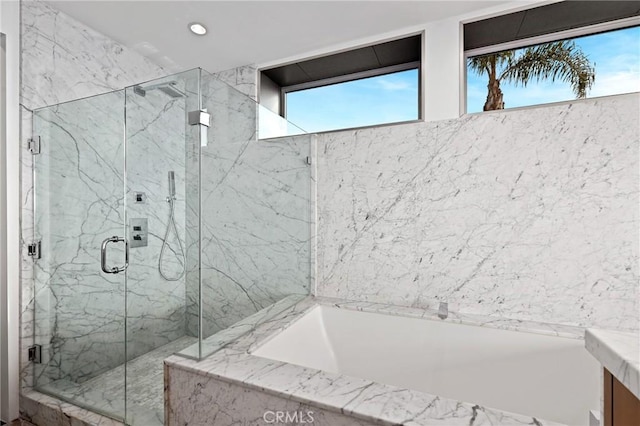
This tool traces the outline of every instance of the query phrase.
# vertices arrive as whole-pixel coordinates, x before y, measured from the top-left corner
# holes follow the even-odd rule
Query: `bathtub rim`
[[[501,330],[542,335],[563,338],[585,340],[586,327],[529,321],[500,317],[450,312],[447,318],[442,319],[438,316],[439,312],[435,309],[425,309],[397,306],[371,302],[348,301],[332,298],[310,296],[315,303],[302,310],[294,320],[288,322],[277,331],[252,344],[247,350],[251,354],[301,319],[319,306],[327,307],[399,317],[449,323],[477,327],[483,327]]]
[[[285,330],[317,306],[324,305],[351,310],[392,314],[398,316],[431,319],[437,318],[437,311],[393,306],[376,303],[345,301],[339,299],[309,296],[270,320],[256,326],[253,330],[201,362],[174,356],[165,360],[168,374],[174,368],[291,400],[377,424],[386,425],[397,425],[410,421],[412,425],[443,424],[443,413],[449,413],[459,423],[463,417],[467,424],[472,418],[484,416],[484,420],[491,424],[502,424],[506,421],[515,424],[535,424],[534,419],[544,425],[557,426],[561,423],[463,401],[444,398],[423,392],[383,384],[370,380],[300,366],[253,355],[250,350],[263,344]],[[465,314],[450,313],[449,318],[443,321],[577,339],[584,339],[585,328]],[[380,411],[380,406],[371,403],[371,398],[383,398],[385,411]],[[340,382],[341,390],[352,389],[337,397],[333,385]],[[322,395],[322,390],[327,390],[326,383],[331,383],[331,392]],[[483,419],[477,418],[476,422],[481,423]]]

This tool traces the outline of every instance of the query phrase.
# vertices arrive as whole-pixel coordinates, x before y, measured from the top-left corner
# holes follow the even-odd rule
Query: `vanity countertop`
[[[607,330],[597,329],[587,329],[585,333],[585,345],[588,351],[615,377],[640,400],[640,335],[636,333]]]

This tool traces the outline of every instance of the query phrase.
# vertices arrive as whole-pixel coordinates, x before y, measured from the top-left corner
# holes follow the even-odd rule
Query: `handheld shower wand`
[[[175,221],[175,202],[176,198],[175,179],[175,175],[174,171],[168,171],[168,183],[169,195],[166,199],[170,206],[170,213],[166,231],[163,240],[159,258],[158,269],[161,276],[168,281],[177,281],[184,276],[186,269],[186,260],[184,250],[180,239]],[[169,246],[168,239],[171,228],[172,226],[179,246],[182,259],[182,270],[177,278],[171,278],[165,275],[162,268],[165,248]]]
[[[174,171],[169,171],[168,174],[168,179],[169,197],[176,199],[175,198],[175,193],[176,195],[175,186],[175,175]]]

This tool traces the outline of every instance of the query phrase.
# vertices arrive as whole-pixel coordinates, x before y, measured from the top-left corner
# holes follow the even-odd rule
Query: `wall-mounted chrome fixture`
[[[145,193],[143,192],[135,192],[134,195],[134,203],[138,204],[142,204],[146,203],[147,197]]]
[[[175,173],[174,171],[168,171],[168,191],[169,195],[166,200],[169,204],[169,218],[165,234],[163,239],[158,262],[158,270],[163,279],[169,281],[178,281],[183,277],[186,271],[186,260],[184,250],[178,231],[175,219],[175,206],[176,196]],[[170,277],[165,274],[163,270],[163,261],[165,249],[169,247],[169,241],[168,240],[172,227],[180,250],[180,254],[182,261],[182,268],[180,274],[175,277]]]
[[[148,245],[148,218],[132,218],[130,222],[130,248],[144,247]]]
[[[145,87],[138,85],[133,87],[134,93],[140,96],[145,97],[148,92],[154,90],[158,90],[162,92],[172,98],[177,98],[186,97],[186,94],[177,88],[177,81],[169,81],[167,82],[144,86]]]
[[[199,110],[188,112],[188,121],[189,125],[200,125],[200,144],[202,147],[206,147],[208,142],[208,129],[210,126],[211,116],[206,109]]]

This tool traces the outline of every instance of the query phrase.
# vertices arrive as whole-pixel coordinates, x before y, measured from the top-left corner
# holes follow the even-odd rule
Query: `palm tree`
[[[469,58],[469,67],[479,75],[486,73],[489,79],[487,87],[488,92],[483,111],[504,109],[503,93],[500,88],[501,82],[509,82],[526,86],[530,80],[540,81],[544,79],[558,80],[570,83],[573,91],[577,98],[585,98],[595,79],[595,64],[591,65],[589,59],[573,41],[566,40],[533,46],[520,51],[517,56],[515,50],[510,50],[497,53]]]

